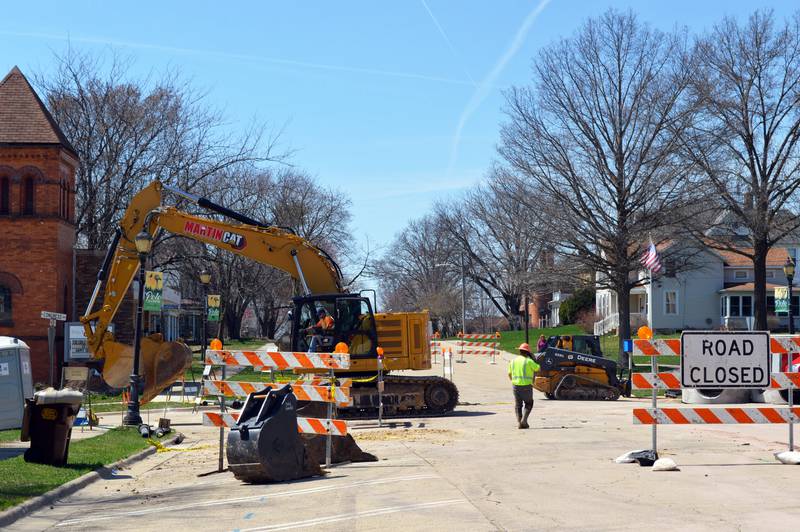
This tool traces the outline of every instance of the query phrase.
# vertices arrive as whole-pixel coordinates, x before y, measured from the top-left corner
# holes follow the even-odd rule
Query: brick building
[[[20,337],[30,345],[34,382],[48,381],[49,363],[47,340],[47,321],[39,317],[42,310],[66,313],[69,319],[76,319],[72,312],[73,262],[73,249],[75,242],[74,208],[75,173],[79,162],[76,152],[20,70],[15,67],[0,82],[0,241],[2,245],[0,256],[0,335]],[[56,335],[56,380],[63,355],[63,324],[59,323]]]

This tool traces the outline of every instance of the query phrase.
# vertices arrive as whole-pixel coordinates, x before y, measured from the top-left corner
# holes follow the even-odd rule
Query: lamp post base
[[[130,394],[126,413],[123,418],[123,425],[128,426],[138,426],[143,423],[140,415],[139,392],[139,376],[133,373],[130,377]]]
[[[122,425],[129,426],[135,426],[137,427],[142,424],[142,419],[138,411],[139,404],[128,403],[128,410],[123,418]]]

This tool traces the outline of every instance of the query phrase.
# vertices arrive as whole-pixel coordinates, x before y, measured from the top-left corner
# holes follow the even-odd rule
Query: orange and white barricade
[[[657,390],[679,390],[683,387],[677,375],[670,372],[658,372],[656,360],[660,356],[681,356],[681,339],[652,340],[643,340],[635,339],[633,343],[633,355],[651,357],[653,371],[649,373],[634,373],[631,377],[632,389],[651,390],[653,394],[652,408],[633,408],[633,424],[652,426],[653,450],[657,452],[656,426],[661,425],[758,424],[788,424],[789,429],[788,442],[790,451],[794,450],[793,426],[800,418],[800,407],[793,407],[793,390],[800,387],[800,372],[771,372],[770,377],[770,389],[788,389],[788,408],[776,407],[699,407],[659,408],[657,401]],[[769,345],[772,356],[800,352],[800,337],[780,338],[770,337]]]
[[[204,394],[229,397],[244,397],[267,387],[279,388],[285,385],[290,385],[294,394],[299,401],[333,402],[340,406],[349,406],[352,402],[350,397],[349,384],[345,386],[340,384],[333,387],[320,384],[302,384],[309,381],[300,381],[280,383],[270,382],[257,382],[208,380],[204,382]]]
[[[349,354],[335,353],[274,352],[268,351],[244,351],[206,350],[206,364],[213,365],[240,366],[247,366],[281,370],[294,369],[349,369]]]
[[[327,435],[326,450],[326,467],[330,467],[331,453],[331,436],[343,436],[347,434],[347,425],[345,421],[333,419],[333,404],[345,406],[351,404],[350,391],[351,379],[343,379],[342,384],[337,384],[334,369],[347,369],[351,366],[349,353],[318,353],[263,351],[206,350],[206,364],[222,366],[223,380],[205,380],[204,385],[204,393],[220,396],[220,413],[204,412],[203,423],[220,427],[220,471],[222,467],[223,437],[224,428],[233,426],[238,418],[238,413],[225,411],[225,397],[244,397],[268,386],[276,387],[290,384],[297,399],[302,401],[323,402],[328,404],[328,419],[306,418],[298,418],[298,430],[303,433]],[[327,377],[304,378],[290,383],[272,383],[233,381],[225,380],[225,368],[229,366],[247,366],[261,369],[278,370],[290,370],[297,369],[326,371]]]
[[[298,432],[304,434],[311,434],[341,436],[347,436],[348,424],[344,420],[315,418],[297,417]],[[224,428],[229,428],[237,423],[240,415],[238,412],[229,412],[225,413],[211,412],[203,412],[203,425]]]
[[[637,408],[633,409],[634,424],[654,425],[673,424],[763,424],[790,423],[790,412],[796,420],[800,414],[800,408],[760,407],[749,408],[745,407],[693,407],[691,408],[667,408],[651,409]]]
[[[490,364],[496,364],[495,358],[498,351],[498,345],[499,333],[493,333],[491,334],[459,334],[458,348],[460,357],[457,363],[465,363],[464,355],[483,355],[490,356]]]

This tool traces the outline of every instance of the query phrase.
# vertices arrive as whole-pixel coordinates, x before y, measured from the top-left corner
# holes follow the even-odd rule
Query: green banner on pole
[[[220,309],[221,295],[208,295],[207,302],[208,311],[207,320],[217,322],[215,321],[219,321],[220,315]]]
[[[775,297],[775,313],[789,313],[789,304],[788,287],[775,287],[774,291]]]
[[[162,306],[163,284],[163,272],[145,271],[145,278],[144,296],[143,305],[143,310],[157,312],[161,311]]]

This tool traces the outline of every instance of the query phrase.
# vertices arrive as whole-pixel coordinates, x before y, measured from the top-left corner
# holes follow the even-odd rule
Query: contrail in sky
[[[91,44],[97,44],[150,50],[189,55],[227,59],[234,59],[254,62],[322,70],[345,72],[393,77],[470,86],[476,85],[473,79],[467,80],[428,75],[409,72],[403,72],[369,68],[315,63],[270,57],[190,48],[177,47],[146,43],[111,39],[100,37],[78,37],[53,34],[30,32],[21,32],[0,30],[0,35],[28,38],[53,40]]]
[[[425,0],[420,0],[422,4],[453,55],[461,65],[464,72],[470,81],[477,86],[477,83],[466,68],[460,56],[444,29],[439,22]]]
[[[500,74],[522,45],[530,29],[544,8],[549,4],[550,0],[541,0],[538,4],[527,16],[517,31],[509,46],[495,64],[491,71],[481,80],[461,114],[453,139],[447,173],[450,177],[458,155],[458,151],[464,127],[467,121],[487,96]]]

